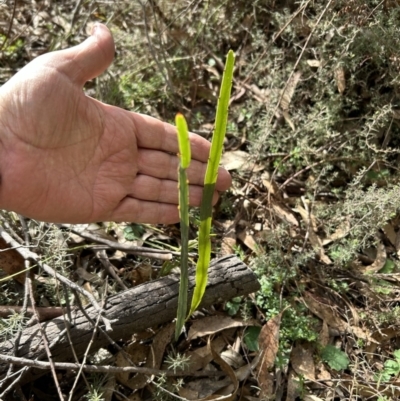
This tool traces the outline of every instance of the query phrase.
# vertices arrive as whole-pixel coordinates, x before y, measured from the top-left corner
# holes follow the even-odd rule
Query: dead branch
[[[134,333],[172,321],[176,315],[179,285],[179,276],[168,276],[138,286],[109,298],[104,307],[105,314],[112,323],[113,331],[105,333],[97,335],[91,348],[91,353],[108,345],[110,339],[117,341],[125,341],[130,339]],[[202,303],[202,308],[243,295],[255,292],[259,289],[259,284],[254,273],[242,262],[236,256],[228,256],[212,262],[210,266],[209,281]],[[97,319],[98,312],[95,307],[91,306],[83,312],[79,310],[73,311],[69,330],[74,349],[78,357],[82,357],[93,333],[93,323],[87,319],[86,314],[92,321]],[[14,344],[12,340],[4,341],[0,346],[0,354],[7,356],[15,355],[32,360],[44,358],[43,347],[38,325],[24,329],[17,352],[13,353]],[[51,347],[52,361],[57,362],[69,362],[72,358],[69,342],[65,335],[65,323],[63,317],[58,317],[42,325]],[[30,369],[21,381],[26,382],[34,379],[44,373],[36,369]],[[8,365],[2,361],[0,365],[0,373],[5,374]],[[190,295],[193,291],[194,282],[192,277],[190,284]]]

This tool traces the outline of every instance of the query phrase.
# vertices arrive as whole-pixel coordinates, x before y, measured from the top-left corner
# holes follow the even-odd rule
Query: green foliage
[[[202,200],[200,210],[200,224],[198,241],[199,245],[199,256],[196,268],[196,284],[190,309],[190,314],[194,312],[200,304],[205,290],[208,278],[208,269],[211,257],[211,243],[210,238],[212,214],[212,200],[218,173],[219,165],[222,153],[227,124],[229,103],[232,85],[235,55],[231,49],[228,53],[222,80],[217,108],[215,125],[204,182],[204,186]]]
[[[118,87],[118,91],[122,96],[125,107],[127,107],[136,111],[141,112],[146,111],[146,107],[157,99],[159,103],[166,100],[167,96],[165,91],[161,90],[164,84],[162,76],[155,70],[153,76],[143,72],[138,75],[136,74],[129,73],[122,75]]]
[[[261,329],[260,327],[256,326],[250,326],[246,331],[244,337],[244,342],[246,345],[249,351],[254,352],[258,351],[259,347],[258,343],[258,339]]]
[[[104,392],[92,386],[90,386],[89,391],[85,396],[85,399],[89,401],[104,401],[103,393]]]
[[[236,315],[240,308],[242,303],[242,297],[235,297],[226,303],[225,308],[225,309],[231,317],[232,316]]]
[[[179,394],[179,390],[183,387],[184,383],[182,378],[178,379],[175,381],[168,380],[165,374],[157,377],[152,381],[155,386],[154,393],[154,399],[158,401],[174,401],[178,398],[174,394]]]
[[[26,321],[29,320],[18,313],[13,313],[7,318],[0,318],[0,339],[4,341],[13,338],[19,330],[22,330]]]
[[[331,368],[337,371],[347,369],[350,361],[346,353],[340,350],[332,345],[328,345],[321,350],[321,356],[322,360],[328,364]]]
[[[221,157],[226,130],[230,95],[233,77],[234,53],[229,50],[222,80],[220,95],[217,106],[215,129],[212,140],[205,178],[202,201],[200,211],[200,224],[198,242],[199,256],[196,269],[196,283],[189,315],[193,313],[199,305],[203,296],[207,282],[209,264],[211,257],[211,243],[210,238],[211,234],[212,200],[218,174],[218,170]],[[176,341],[181,333],[187,309],[188,275],[188,261],[189,221],[189,189],[186,171],[190,164],[191,154],[188,128],[184,116],[178,112],[175,120],[178,134],[180,164],[178,173],[179,189],[179,203],[181,230],[181,274],[178,305],[177,321],[175,335]]]
[[[173,370],[175,374],[178,371],[183,370],[189,367],[190,363],[190,357],[179,353],[174,354],[176,355],[169,354],[171,355],[168,355],[165,361],[168,366],[168,369]]]
[[[268,320],[276,315],[283,309],[290,306],[288,310],[283,314],[281,326],[281,332],[280,341],[282,349],[288,351],[289,341],[293,341],[297,339],[304,339],[310,341],[314,341],[317,337],[317,333],[313,330],[314,321],[308,314],[304,305],[300,303],[292,302],[293,298],[297,296],[301,288],[294,289],[290,288],[285,291],[285,286],[293,283],[299,278],[298,273],[298,268],[312,258],[313,254],[305,252],[295,255],[280,251],[290,246],[291,239],[284,225],[278,225],[276,230],[267,240],[265,247],[265,254],[253,259],[251,266],[255,271],[259,278],[261,288],[256,297],[256,303],[266,314],[266,319]],[[286,296],[281,300],[283,294]]]
[[[279,351],[277,357],[277,365],[282,366],[287,365],[292,343],[297,340],[305,340],[311,342],[316,341],[318,337],[316,320],[310,316],[307,309],[304,304],[295,302],[295,298],[298,294],[292,290],[290,296],[288,295],[281,299],[280,289],[289,278],[293,279],[295,275],[294,271],[288,274],[281,268],[274,268],[272,265],[265,273],[265,263],[266,257],[260,257],[256,259],[254,266],[257,272],[261,271],[260,264],[264,272],[259,279],[261,286],[260,290],[256,296],[256,302],[259,308],[264,311],[267,320],[277,315],[283,308],[288,308],[283,315],[280,328],[280,336]]]
[[[127,225],[124,229],[124,236],[127,241],[133,241],[141,238],[141,237],[145,231],[144,227],[142,225],[138,224],[129,224],[131,225]]]
[[[11,43],[7,42],[5,48],[2,49],[2,52],[5,57],[7,57],[9,61],[16,61],[21,55],[24,48],[24,41],[22,38],[18,38],[18,39]],[[6,36],[2,34],[0,34],[0,44],[4,43]]]
[[[186,121],[183,115],[178,113],[176,117],[176,123],[178,135],[179,151],[180,162],[178,174],[179,196],[179,211],[180,219],[181,241],[181,272],[176,326],[175,335],[175,340],[177,340],[182,330],[187,313],[188,299],[188,283],[189,279],[188,275],[189,267],[188,265],[189,261],[188,255],[189,251],[189,187],[186,171],[191,162],[191,151],[189,137],[189,133]]]
[[[387,259],[384,266],[383,267],[379,272],[379,273],[384,274],[389,274],[394,273],[395,269],[396,269],[396,265],[392,260],[388,259]]]
[[[400,350],[395,350],[393,353],[394,359],[392,359],[385,361],[383,370],[377,375],[375,379],[380,382],[388,382],[394,376],[398,376],[400,373]]]
[[[400,70],[399,25],[395,22],[399,15],[398,8],[385,8],[380,2],[355,0],[350,2],[337,2],[316,25],[316,19],[322,12],[326,4],[316,2],[306,8],[305,19],[295,18],[290,9],[277,6],[268,11],[272,34],[263,45],[269,55],[261,60],[258,70],[269,73],[256,75],[256,84],[266,95],[268,101],[266,108],[250,102],[240,107],[259,117],[240,123],[249,133],[249,151],[260,161],[270,153],[283,155],[265,160],[265,169],[274,172],[276,181],[282,182],[302,170],[297,179],[304,183],[304,197],[313,202],[313,213],[322,222],[328,236],[346,221],[350,228],[349,235],[324,248],[336,267],[346,267],[361,249],[375,241],[376,232],[400,210],[400,188],[398,184],[398,159],[400,152],[400,128],[397,115],[400,103],[398,93]],[[282,92],[292,72],[300,73],[301,77],[290,101],[288,114],[293,127],[283,117],[275,118]],[[343,74],[345,88],[343,93],[338,92],[338,75],[339,67]],[[311,29],[315,30],[307,47],[303,52],[304,36],[310,34]],[[330,193],[330,199],[319,202],[319,193]],[[294,18],[285,30],[280,29],[292,18]],[[250,62],[243,73],[252,69]],[[278,39],[274,36],[279,30],[281,34]],[[294,71],[294,64],[298,59],[298,65]]]

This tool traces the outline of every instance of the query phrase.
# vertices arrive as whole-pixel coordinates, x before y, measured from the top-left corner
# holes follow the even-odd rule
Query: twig
[[[33,316],[33,310],[31,307],[27,307],[24,311],[24,306],[8,305],[0,305],[0,318],[6,318],[10,316],[14,313],[22,314],[20,315],[25,316]],[[62,307],[37,307],[36,309],[38,313],[39,319],[41,322],[55,318],[62,315],[64,313]]]
[[[123,282],[114,269],[115,269],[114,265],[110,262],[106,253],[105,250],[102,250],[97,252],[97,256],[109,275],[114,278],[119,285],[123,290],[127,290],[128,288]]]
[[[72,17],[70,23],[70,30],[69,34],[71,32],[76,19],[78,13],[81,5],[83,1],[84,0],[78,0],[75,6],[73,11],[72,12]]]
[[[30,265],[29,259],[25,259],[25,266],[27,270],[26,279],[26,285],[25,287],[28,291],[32,309],[41,333],[42,339],[47,356],[50,364],[50,368],[53,378],[55,386],[57,390],[60,401],[64,401],[64,400],[55,369],[54,364],[49,346],[49,343],[42,325],[40,322],[39,315],[35,307],[36,303],[35,301],[34,294],[31,277],[29,273]],[[22,227],[24,231],[25,239],[25,245],[28,247],[30,243],[28,231],[25,220],[21,215],[19,217]]]
[[[28,249],[20,247],[16,249],[26,260],[31,259],[35,261],[45,272],[57,279],[62,283],[66,284],[70,288],[75,290],[83,295],[88,298],[90,302],[96,310],[101,314],[105,313],[104,312],[93,296],[93,295],[78,285],[67,278],[58,273],[52,268],[46,264],[41,262],[38,255]],[[0,235],[10,246],[16,247],[19,245],[0,225]],[[110,321],[103,316],[102,315],[102,319],[107,331],[111,331],[112,330]]]
[[[83,360],[77,373],[72,387],[70,391],[69,397],[68,401],[72,400],[73,393],[75,388],[82,373],[82,367],[85,365],[89,352],[94,340],[95,335],[96,336],[99,325],[100,317],[102,316],[98,315],[94,329],[91,338],[84,354]]]
[[[6,43],[10,36],[13,24],[13,21],[15,17],[16,10],[17,0],[14,0],[13,5],[13,9],[10,23],[8,29],[8,31],[0,48],[0,50],[1,52],[4,48]]]
[[[27,270],[25,276],[25,287],[23,303],[23,307],[17,307],[23,319],[27,313],[28,309],[28,304],[29,292],[28,281],[27,279],[30,273],[30,270]],[[14,357],[18,356],[17,354],[22,333],[23,325],[18,328],[18,331],[15,337],[14,348]],[[20,376],[0,395],[0,399],[6,395],[8,391],[15,387],[21,377],[26,369],[24,367],[21,371]],[[6,376],[2,382],[6,382],[8,378],[12,376],[14,366],[11,364],[7,372]],[[0,308],[7,308],[2,306]]]
[[[320,164],[327,162],[326,160],[321,160],[323,161],[316,162],[304,168],[296,173],[290,177],[279,187],[279,191],[282,191],[284,187],[285,187],[294,179],[306,171]]]
[[[272,121],[272,119],[275,115],[277,111],[288,86],[291,81],[296,69],[299,64],[306,49],[308,45],[308,44],[312,37],[322,18],[331,4],[333,0],[329,0],[327,4],[324,9],[319,16],[316,22],[307,38],[299,56],[296,61],[282,91],[281,94],[274,111],[271,117],[270,124]]]
[[[76,353],[75,348],[73,342],[71,338],[70,330],[72,320],[70,316],[69,315],[69,320],[66,320],[65,315],[64,313],[63,317],[64,317],[65,328],[63,332],[65,331],[67,338],[68,341],[70,345],[72,354],[74,359],[76,363],[79,363],[79,359]],[[87,388],[89,388],[89,383],[87,379],[85,374],[83,372],[82,376],[84,381],[85,381]],[[73,291],[74,295],[78,295],[74,292]],[[79,299],[79,296],[76,298]]]
[[[91,240],[95,242],[109,246],[113,249],[123,251],[127,253],[138,254],[145,257],[158,259],[165,260],[171,260],[173,256],[180,256],[180,253],[178,252],[163,250],[154,249],[146,247],[139,247],[123,244],[118,243],[118,242],[101,238],[86,231],[81,231],[72,229],[68,227],[72,233],[79,235],[83,238]]]
[[[219,371],[215,372],[211,371],[205,371],[187,372],[189,371],[176,372],[165,370],[133,366],[123,367],[118,367],[107,365],[85,365],[74,363],[54,362],[54,366],[56,369],[67,370],[77,370],[81,369],[86,372],[105,373],[139,373],[149,375],[157,375],[159,376],[164,375],[170,377],[192,376],[193,377],[219,377],[226,376],[226,372]],[[36,368],[44,370],[47,370],[51,367],[49,362],[16,357],[0,354],[0,361],[8,362],[17,365],[23,365],[30,368]]]
[[[160,72],[169,88],[172,93],[175,93],[174,88],[170,79],[168,75],[168,71],[167,67],[163,65],[157,57],[150,38],[148,30],[148,24],[145,5],[143,4],[141,0],[137,0],[141,7],[143,12],[144,25],[145,29],[145,33],[149,48],[151,54],[160,71]]]
[[[27,281],[29,289],[29,294],[33,311],[37,321],[41,333],[42,339],[47,356],[49,360],[50,369],[53,377],[54,383],[56,387],[60,401],[64,401],[64,398],[62,394],[55,369],[54,364],[47,337],[42,325],[39,320],[39,316],[35,309],[35,302],[31,278],[27,277],[26,281]],[[26,264],[29,264],[29,261],[27,259]]]
[[[264,57],[265,56],[272,45],[279,37],[283,32],[291,23],[297,16],[299,13],[303,11],[307,7],[310,2],[310,0],[308,0],[305,4],[300,7],[289,19],[280,30],[272,39],[272,41],[270,45],[266,48],[256,61],[253,66],[247,74],[247,78],[242,82],[239,84],[243,85],[247,83],[251,77],[254,71]]]
[[[14,374],[18,374],[19,372],[19,376],[0,394],[0,400],[3,400],[3,397],[8,394],[11,390],[13,390],[20,380],[23,375],[29,368],[26,366],[24,366],[18,373],[14,373]],[[9,378],[12,376],[6,376],[6,378],[1,381],[0,384],[4,382]],[[20,358],[15,358],[18,359]]]

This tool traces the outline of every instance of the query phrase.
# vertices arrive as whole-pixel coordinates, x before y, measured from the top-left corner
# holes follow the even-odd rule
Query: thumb
[[[104,24],[96,24],[93,28],[90,37],[80,44],[69,49],[63,50],[53,53],[53,55],[57,54],[57,58],[63,56],[57,68],[67,75],[73,81],[82,87],[87,81],[98,76],[106,70],[113,60],[115,51],[114,42],[110,31]]]

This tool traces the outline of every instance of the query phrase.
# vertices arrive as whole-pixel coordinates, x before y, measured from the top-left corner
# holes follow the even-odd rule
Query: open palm
[[[85,95],[82,89],[85,82],[101,74],[111,64],[114,54],[114,44],[110,33],[104,25],[98,25],[91,37],[77,47],[43,55],[31,62],[0,89],[0,207],[17,212],[36,219],[55,222],[130,221],[153,223],[171,223],[178,220],[177,204],[178,200],[176,179],[178,162],[177,154],[178,148],[175,127],[150,117],[131,112],[99,102]],[[199,204],[209,147],[208,141],[196,135],[191,135],[193,161],[189,171],[191,204]],[[217,190],[226,190],[230,185],[230,175],[221,168],[217,184]]]

